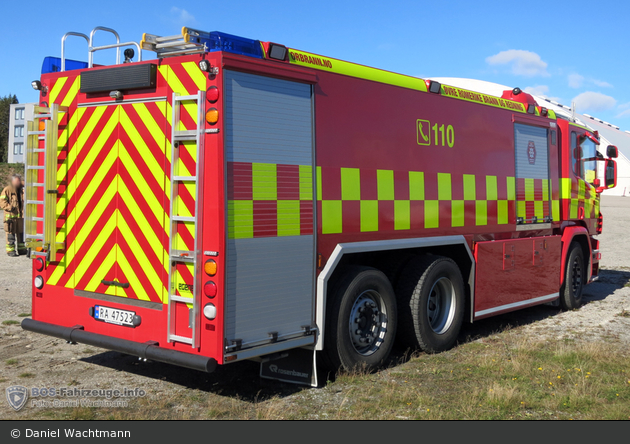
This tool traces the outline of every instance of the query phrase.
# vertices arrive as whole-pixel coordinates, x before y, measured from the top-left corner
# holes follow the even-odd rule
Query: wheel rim
[[[582,285],[582,268],[581,261],[576,257],[573,262],[572,267],[571,284],[572,294],[575,298],[577,296]]]
[[[387,311],[382,297],[376,290],[369,290],[360,294],[354,303],[350,312],[349,325],[349,331],[352,344],[355,350],[360,354],[364,356],[369,356],[378,351],[382,345],[387,331]]]
[[[432,330],[438,334],[442,334],[449,330],[452,324],[456,308],[455,290],[451,281],[447,277],[442,277],[434,283],[430,291],[427,303],[427,312],[429,324]]]

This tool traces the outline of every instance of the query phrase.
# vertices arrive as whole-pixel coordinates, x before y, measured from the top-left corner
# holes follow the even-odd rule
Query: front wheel
[[[560,303],[563,310],[570,310],[579,308],[582,302],[582,293],[586,274],[584,256],[580,244],[576,242],[572,242],[569,248],[565,270],[564,282],[560,290]]]
[[[375,269],[367,267],[351,267],[333,291],[329,303],[327,326],[325,333],[325,352],[327,360],[334,369],[341,368],[348,370],[365,367],[369,370],[376,369],[383,365],[391,351],[396,333],[397,315],[396,301],[393,289],[389,281],[383,273]]]

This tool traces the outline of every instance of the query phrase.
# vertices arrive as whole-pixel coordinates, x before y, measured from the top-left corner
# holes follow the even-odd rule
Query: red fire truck
[[[41,79],[32,82],[41,99],[28,130],[26,173],[26,238],[33,263],[32,318],[23,320],[23,329],[211,373],[218,366],[245,360],[260,360],[262,377],[316,385],[315,362],[320,360],[332,368],[378,367],[386,361],[395,340],[433,354],[454,346],[462,324],[546,302],[568,309],[580,307],[583,286],[597,278],[600,255],[596,235],[602,232],[599,193],[616,184],[616,146],[607,146],[606,157],[599,153],[597,132],[555,115],[518,88],[496,97],[300,51],[279,44],[183,27],[181,35],[166,37],[144,34],[141,43],[122,42],[114,30],[97,26],[90,34],[68,33],[63,37],[61,58],[45,58]],[[65,59],[65,41],[68,36],[84,38],[88,44],[88,63]],[[93,52],[106,49],[116,51],[116,65],[94,66]],[[94,46],[95,33],[113,33],[116,44]],[[157,58],[142,62],[142,50],[156,52]]]

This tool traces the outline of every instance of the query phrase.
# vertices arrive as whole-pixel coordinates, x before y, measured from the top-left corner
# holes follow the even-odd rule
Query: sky
[[[207,31],[221,31],[259,40],[277,42],[293,48],[418,77],[463,77],[495,82],[545,96],[568,106],[575,101],[577,112],[590,114],[630,131],[630,84],[627,71],[630,66],[630,40],[627,33],[630,2],[614,1],[461,1],[300,1],[247,1],[131,0],[80,1],[68,0],[61,2],[0,0],[0,15],[6,18],[0,28],[0,95],[16,94],[21,103],[38,100],[29,84],[39,77],[44,56],[59,56],[61,36],[70,30],[88,34],[96,25],[117,29],[123,41],[140,41],[143,33],[162,35],[179,34],[182,25]],[[87,61],[87,44],[79,38],[70,38],[66,45],[67,58]],[[115,52],[111,50],[95,53],[95,64],[114,64]],[[113,43],[113,35],[97,32],[95,45]],[[144,60],[152,59],[155,54],[144,50]]]

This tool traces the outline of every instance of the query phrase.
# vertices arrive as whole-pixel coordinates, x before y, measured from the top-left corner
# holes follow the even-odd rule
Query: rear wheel
[[[349,370],[361,367],[375,369],[383,365],[391,351],[396,333],[397,315],[396,301],[393,289],[389,281],[383,273],[375,269],[367,267],[352,267],[346,273],[333,291],[328,305],[327,326],[325,334],[325,353],[328,363],[333,369],[342,368]]]
[[[584,257],[580,244],[576,242],[572,242],[569,248],[565,270],[564,282],[560,290],[560,304],[563,310],[570,310],[579,308],[582,302],[582,294],[586,273]]]
[[[417,257],[408,264],[404,273],[401,277],[397,290],[398,299],[400,308],[400,330],[399,337],[403,343],[413,348],[419,348],[426,352],[435,353],[449,349],[455,345],[464,317],[465,298],[464,285],[460,270],[453,260],[440,256],[427,255]]]

